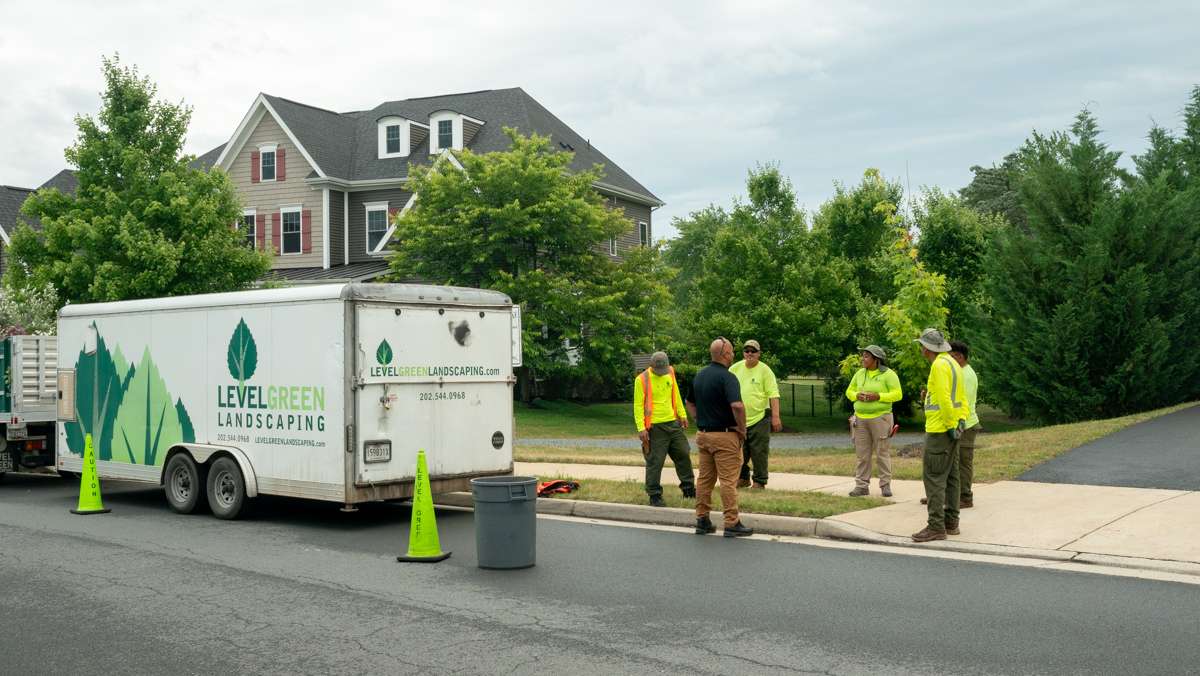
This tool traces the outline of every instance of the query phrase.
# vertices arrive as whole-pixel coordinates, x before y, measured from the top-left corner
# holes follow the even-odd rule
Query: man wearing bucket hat
[[[852,435],[857,457],[856,472],[856,486],[848,495],[856,497],[869,495],[872,458],[877,462],[880,489],[883,497],[891,497],[891,467],[889,441],[894,423],[891,404],[902,399],[902,391],[897,373],[885,365],[887,355],[882,347],[875,345],[869,345],[862,349],[862,366],[851,379],[844,395],[854,403],[854,414],[851,419]]]
[[[765,489],[768,479],[770,432],[781,432],[780,395],[776,377],[770,367],[760,361],[761,347],[756,340],[751,339],[744,342],[743,355],[744,359],[732,365],[729,370],[739,381],[742,398],[746,410],[747,436],[743,445],[743,461],[740,471],[738,488],[751,486],[751,464],[753,464],[753,488]],[[766,415],[769,406],[770,420]]]
[[[961,368],[949,354],[951,347],[938,329],[929,328],[924,330],[917,340],[924,356],[931,364],[924,403],[926,427],[922,472],[927,501],[928,519],[927,526],[911,536],[915,543],[946,539],[947,534],[959,535],[959,507],[960,491],[958,465],[958,442],[970,412]]]
[[[658,351],[651,356],[650,366],[635,379],[633,413],[646,464],[645,487],[651,506],[662,507],[667,505],[662,497],[661,475],[666,457],[671,456],[683,495],[686,499],[695,497],[694,475],[689,453],[689,444],[683,430],[688,427],[688,419],[673,369],[665,352]]]

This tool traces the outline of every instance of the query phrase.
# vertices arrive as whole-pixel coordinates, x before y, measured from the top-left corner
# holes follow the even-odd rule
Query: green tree
[[[704,271],[703,262],[705,254],[712,249],[717,232],[729,223],[729,214],[723,209],[713,204],[703,209],[692,213],[686,218],[676,218],[671,222],[678,232],[678,236],[666,244],[663,255],[667,263],[678,271],[672,280],[670,285],[673,296],[680,307],[686,307],[691,302],[696,282]]]
[[[613,263],[603,251],[608,241],[629,230],[631,225],[621,212],[606,207],[592,185],[603,176],[600,167],[580,172],[568,171],[573,154],[551,150],[549,137],[523,137],[514,130],[504,130],[512,142],[509,151],[477,154],[467,150],[454,153],[462,168],[460,172],[446,161],[411,168],[410,187],[419,196],[412,209],[398,217],[391,271],[396,279],[419,278],[435,283],[487,288],[504,292],[522,305],[525,366],[523,388],[528,395],[531,376],[574,383],[599,382],[614,386],[629,374],[629,354],[653,348],[653,337],[671,303],[666,284],[671,275],[655,248],[629,252],[623,264]]]
[[[967,206],[961,198],[946,194],[936,189],[927,189],[914,205],[913,214],[914,224],[920,234],[917,246],[918,259],[927,270],[945,276],[945,306],[948,311],[945,328],[956,335],[977,321],[986,299],[982,289],[983,259],[991,237],[1006,224],[998,213],[985,215]]]
[[[988,364],[989,392],[1011,413],[1054,422],[1114,416],[1176,402],[1197,395],[1200,372],[1200,343],[1194,328],[1200,317],[1200,198],[1195,188],[1180,190],[1164,166],[1168,139],[1161,137],[1151,145],[1157,160],[1138,163],[1141,174],[1131,181],[1118,167],[1119,155],[1101,142],[1095,117],[1086,110],[1080,113],[1068,134],[1033,135],[1021,152],[1026,168],[1019,183],[1021,202],[1028,216],[1027,229],[1004,228],[989,255],[985,287],[993,305],[979,352]]]
[[[881,255],[894,241],[895,230],[890,219],[903,198],[903,190],[897,182],[887,182],[878,169],[868,169],[859,184],[851,189],[836,183],[834,196],[822,205],[814,219],[814,230],[822,239],[830,256],[838,257],[850,262],[853,267],[853,274],[863,295],[883,303],[896,293],[892,281],[895,272],[886,267],[887,257]]]
[[[755,337],[763,346],[765,359],[779,375],[826,372],[833,370],[848,338],[853,335],[853,307],[858,292],[851,263],[827,256],[821,242],[807,230],[804,214],[797,206],[792,184],[772,165],[751,171],[747,180],[748,201],[735,204],[727,223],[717,226],[712,244],[702,258],[702,272],[696,280],[694,301],[690,309],[699,330],[692,358],[707,361],[707,341],[719,333],[737,341]]]
[[[983,167],[977,165],[970,168],[973,175],[972,181],[960,191],[960,195],[967,206],[982,214],[998,214],[1011,225],[1022,228],[1026,227],[1027,217],[1019,194],[1018,185],[1022,171],[1019,153],[1011,153],[1004,158],[1000,166]]]
[[[51,284],[43,284],[8,289],[0,294],[0,337],[12,335],[56,335],[57,311],[61,304],[58,299],[58,294]]]
[[[264,274],[270,265],[264,255],[244,247],[242,237],[231,227],[242,215],[234,188],[224,172],[190,168],[192,157],[181,154],[191,110],[183,105],[156,100],[156,87],[133,68],[122,67],[116,57],[102,61],[106,87],[99,116],[77,116],[78,139],[65,153],[68,163],[77,170],[79,186],[75,195],[65,195],[52,188],[38,191],[24,203],[23,213],[42,222],[42,233],[23,226],[13,235],[5,281],[9,289],[53,284],[63,302],[93,302],[243,289]]]

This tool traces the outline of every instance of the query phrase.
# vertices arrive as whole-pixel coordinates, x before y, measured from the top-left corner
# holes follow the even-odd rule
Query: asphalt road
[[[1040,482],[1200,491],[1200,406],[1194,406],[1138,424],[1067,452],[1024,473],[1017,479]]]
[[[1188,673],[1200,662],[1200,586],[848,550],[538,519],[538,566],[521,571],[486,571],[476,568],[471,513],[439,511],[438,526],[451,559],[436,565],[395,563],[406,542],[408,508],[375,504],[355,514],[340,514],[334,505],[263,498],[250,519],[234,522],[169,513],[158,491],[109,482],[104,497],[113,514],[86,517],[67,514],[76,493],[67,481],[9,476],[0,490],[0,672],[18,674],[107,673],[138,674],[285,673],[642,673],[1003,674]]]

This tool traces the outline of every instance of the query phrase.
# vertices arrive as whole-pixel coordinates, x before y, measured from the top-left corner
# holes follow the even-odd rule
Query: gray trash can
[[[492,569],[513,569],[535,566],[537,477],[511,476],[472,478],[471,485],[475,505],[474,520],[477,549],[478,567]]]

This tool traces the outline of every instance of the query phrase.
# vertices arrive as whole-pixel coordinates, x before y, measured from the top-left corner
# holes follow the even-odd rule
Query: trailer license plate
[[[364,459],[366,463],[388,462],[391,458],[391,448],[390,441],[369,441],[364,443]]]

